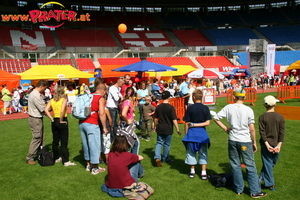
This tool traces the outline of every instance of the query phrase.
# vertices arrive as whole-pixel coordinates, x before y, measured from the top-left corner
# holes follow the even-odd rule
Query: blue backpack
[[[94,95],[92,94],[82,94],[77,97],[72,107],[72,115],[76,118],[82,120],[84,120],[90,117],[91,115],[92,114],[96,112],[91,112],[91,105],[93,98]]]

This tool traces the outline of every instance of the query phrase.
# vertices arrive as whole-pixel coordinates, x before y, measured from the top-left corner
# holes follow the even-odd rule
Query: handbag
[[[143,182],[138,182],[140,183],[134,183],[130,186],[124,188],[123,191],[124,197],[131,200],[143,200],[147,199],[154,193],[154,189],[150,186],[147,184]]]
[[[129,145],[131,146],[129,147],[133,147],[133,146],[137,138],[135,131],[136,127],[136,121],[135,121],[132,123],[128,125],[124,122],[122,121],[120,125],[117,129],[117,134],[115,135],[124,136],[125,136],[127,140]]]
[[[38,158],[38,161],[41,166],[49,166],[54,165],[54,161],[53,154],[46,149],[46,147],[42,146],[40,146]]]

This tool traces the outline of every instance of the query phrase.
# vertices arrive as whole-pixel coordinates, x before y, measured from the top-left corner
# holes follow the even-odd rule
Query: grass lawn
[[[100,185],[104,183],[106,178],[107,172],[102,173],[95,176],[85,171],[85,163],[80,153],[81,147],[81,141],[77,122],[78,121],[69,115],[69,144],[70,160],[76,162],[77,166],[65,167],[60,163],[50,167],[42,167],[38,165],[31,166],[25,163],[25,159],[31,138],[31,132],[28,125],[27,119],[14,120],[8,121],[0,121],[0,129],[1,127],[0,140],[2,143],[0,147],[0,158],[1,162],[0,169],[0,199],[6,200],[15,199],[22,199],[26,200],[39,199],[89,200],[104,199],[112,199],[105,193],[100,190]],[[144,156],[142,163],[145,169],[145,176],[140,180],[149,184],[154,188],[155,193],[149,198],[155,200],[173,200],[188,199],[186,200],[203,199],[215,200],[224,199],[250,199],[247,182],[245,180],[245,190],[242,196],[237,196],[232,189],[215,189],[209,181],[203,181],[197,176],[193,179],[188,178],[189,166],[185,165],[185,149],[181,141],[183,137],[176,134],[173,135],[173,139],[170,154],[174,162],[167,164],[163,164],[162,168],[155,167],[153,160],[156,137],[154,132],[153,136],[149,142],[142,140],[141,143],[140,154]],[[297,182],[300,178],[298,159],[300,155],[299,150],[300,135],[299,126],[299,121],[286,120],[286,135],[279,160],[275,168],[275,178],[277,191],[270,191],[263,189],[269,195],[263,199],[281,200],[288,199],[299,199],[300,191]],[[227,135],[214,123],[212,122],[207,128],[211,141],[211,147],[209,150],[209,155],[208,174],[217,173],[230,172],[229,160],[227,154]],[[255,106],[250,106],[254,110],[256,123],[260,114],[266,112],[262,104],[263,98],[268,94],[264,94],[258,94],[258,100]],[[49,118],[44,118],[46,145],[51,149],[52,136]],[[262,165],[260,157],[260,145],[259,150],[255,155],[256,164],[259,173]],[[227,104],[224,98],[217,98],[217,111]],[[298,100],[287,100],[285,105],[290,106],[299,106]],[[258,126],[256,124],[257,136],[257,142],[259,139]],[[200,173],[200,167],[196,167],[196,171],[199,176]],[[276,93],[267,93],[272,95],[276,96]],[[182,132],[184,127],[180,125]]]

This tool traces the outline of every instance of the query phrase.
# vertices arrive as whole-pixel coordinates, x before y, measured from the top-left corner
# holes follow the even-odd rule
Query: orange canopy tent
[[[14,87],[16,87],[20,86],[20,81],[21,77],[18,75],[16,75],[11,73],[5,72],[7,71],[0,70],[0,92],[2,89],[2,85],[6,84],[7,85],[7,89],[11,91]]]
[[[131,80],[135,81],[134,77],[136,77],[138,73],[139,72],[121,72],[111,71],[114,69],[125,66],[127,65],[102,65],[99,67],[102,71],[102,78],[106,79],[107,84],[109,80],[110,81],[115,81],[120,77],[124,77],[125,74],[129,74],[132,77]],[[143,77],[147,77],[150,75],[147,73],[143,73]]]

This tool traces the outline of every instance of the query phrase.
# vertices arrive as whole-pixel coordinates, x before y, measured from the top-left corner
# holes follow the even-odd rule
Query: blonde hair
[[[54,91],[54,95],[53,98],[55,101],[59,101],[61,98],[65,98],[65,96],[64,92],[65,94],[64,87],[59,85],[59,87],[58,85]]]

